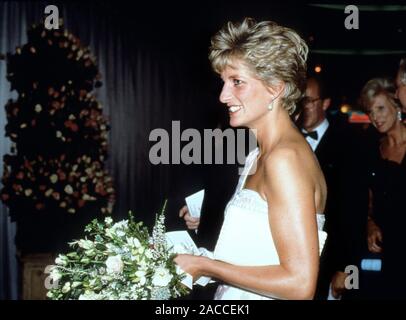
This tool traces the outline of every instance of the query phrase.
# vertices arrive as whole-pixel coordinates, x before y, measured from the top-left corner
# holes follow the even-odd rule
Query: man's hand
[[[368,248],[370,252],[374,253],[378,253],[382,252],[382,248],[380,244],[380,242],[381,244],[383,239],[381,229],[375,223],[372,219],[369,219],[368,222],[367,230],[368,234]]]
[[[345,280],[348,275],[344,272],[338,271],[333,275],[331,283],[333,297],[336,299],[340,298],[346,288],[345,287]]]
[[[195,218],[191,216],[186,205],[182,207],[179,212],[179,217],[183,218],[184,219],[187,226],[189,230],[194,230],[198,229],[200,223],[200,219],[199,218]]]

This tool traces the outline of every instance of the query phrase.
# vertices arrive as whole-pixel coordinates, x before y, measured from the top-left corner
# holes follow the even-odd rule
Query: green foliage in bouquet
[[[53,284],[47,295],[50,299],[59,300],[71,299],[88,300],[126,300],[141,299],[164,300],[179,297],[188,293],[188,289],[181,282],[186,275],[178,270],[173,260],[174,255],[166,242],[164,220],[165,203],[162,212],[157,216],[151,237],[147,228],[142,222],[135,222],[130,211],[129,219],[114,223],[110,217],[105,218],[104,223],[94,220],[85,228],[86,237],[69,244],[75,250],[66,254],[60,254],[55,261],[56,265],[51,267],[50,274]]]

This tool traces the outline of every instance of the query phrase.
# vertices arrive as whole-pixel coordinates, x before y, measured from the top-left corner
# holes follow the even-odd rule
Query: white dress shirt
[[[329,125],[329,123],[327,119],[325,119],[312,131],[316,131],[318,135],[318,139],[316,140],[312,138],[309,136],[306,137],[306,139],[310,145],[313,151],[315,151],[319,143],[326,131]],[[302,129],[303,134],[308,132],[304,129]]]

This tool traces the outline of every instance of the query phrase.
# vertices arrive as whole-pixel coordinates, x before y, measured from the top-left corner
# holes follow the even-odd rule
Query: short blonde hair
[[[281,81],[286,85],[282,97],[284,107],[291,115],[295,110],[297,101],[302,98],[306,83],[306,63],[308,52],[308,48],[304,40],[293,30],[289,28],[281,26],[274,22],[270,21],[257,22],[250,18],[246,18],[240,23],[228,22],[211,40],[209,59],[215,72],[220,73],[228,66],[232,64],[232,59],[242,59],[258,79],[262,80],[267,85],[272,86],[277,84]]]
[[[386,78],[373,78],[366,83],[361,91],[360,98],[360,103],[364,111],[368,112],[369,109],[375,97],[381,94],[385,95],[388,99],[392,106],[396,108],[401,108],[396,98],[396,86],[393,80]]]

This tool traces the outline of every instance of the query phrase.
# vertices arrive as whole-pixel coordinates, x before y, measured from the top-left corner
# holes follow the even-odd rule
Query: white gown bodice
[[[235,192],[225,209],[225,215],[223,225],[214,252],[214,259],[223,261],[231,264],[245,266],[255,266],[276,265],[280,264],[278,254],[275,247],[269,223],[268,210],[268,204],[256,191],[244,188],[246,179],[259,153],[259,149],[255,148],[247,157],[244,169],[241,175]],[[272,297],[260,295],[252,292],[228,285],[219,285],[214,299],[225,300],[235,300],[237,299],[252,300],[272,299]],[[319,233],[319,251],[322,251],[327,235],[322,229],[324,225],[324,214],[316,214]]]

